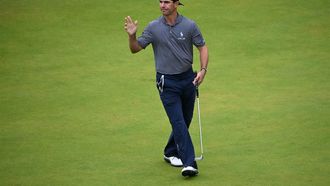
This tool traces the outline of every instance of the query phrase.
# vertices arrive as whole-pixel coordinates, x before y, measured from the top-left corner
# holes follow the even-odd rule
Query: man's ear
[[[179,1],[176,1],[174,2],[176,9],[179,5]]]

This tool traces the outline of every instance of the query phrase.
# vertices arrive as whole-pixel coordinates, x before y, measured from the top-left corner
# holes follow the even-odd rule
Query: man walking
[[[137,27],[137,21],[133,21],[129,15],[125,19],[125,29],[128,34],[129,42],[129,47],[132,53],[136,53],[144,49],[150,44],[152,44],[154,54],[156,70],[156,78],[157,86],[161,100],[171,124],[172,131],[164,151],[164,160],[171,164],[172,166],[183,167],[181,172],[183,176],[194,176],[198,174],[198,168],[195,159],[194,147],[188,129],[192,119],[195,100],[195,88],[202,83],[207,71],[208,59],[208,50],[202,35],[195,22],[179,14],[177,10],[178,6],[183,4],[177,0],[160,0],[159,4],[162,16],[148,24],[140,37],[136,37]],[[197,74],[193,72],[192,68],[193,60],[193,46],[197,46],[200,57],[200,70]]]

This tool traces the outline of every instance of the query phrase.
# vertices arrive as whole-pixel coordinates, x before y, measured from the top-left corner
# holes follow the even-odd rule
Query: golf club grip
[[[199,98],[199,93],[198,84],[196,87],[196,97]]]

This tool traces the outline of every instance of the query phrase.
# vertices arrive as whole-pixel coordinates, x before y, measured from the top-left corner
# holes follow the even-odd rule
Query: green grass
[[[0,168],[0,185],[243,185],[268,185],[323,186],[330,184],[330,115],[330,62],[330,41],[329,2],[324,0],[310,1],[297,0],[291,1],[250,0],[240,1],[219,1],[215,0],[193,1],[181,1],[186,5],[178,10],[184,15],[195,20],[202,31],[210,51],[209,71],[201,90],[201,105],[205,154],[205,159],[199,163],[200,175],[192,179],[183,179],[179,169],[168,166],[162,159],[162,151],[170,131],[170,127],[155,87],[153,54],[151,47],[135,55],[130,54],[127,44],[127,35],[123,29],[124,16],[130,15],[139,21],[139,34],[148,23],[160,15],[157,1],[123,1],[119,2],[100,0],[92,1],[80,0],[60,1],[22,0],[16,1],[0,0]],[[191,130],[197,154],[199,154],[197,121],[195,116]],[[198,67],[198,55],[193,66]]]

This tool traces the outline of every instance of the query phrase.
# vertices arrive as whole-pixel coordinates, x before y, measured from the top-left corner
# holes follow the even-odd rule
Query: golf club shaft
[[[196,95],[197,103],[198,119],[199,127],[200,141],[201,155],[200,157],[196,157],[195,160],[202,160],[203,158],[203,147],[202,132],[201,118],[200,113],[200,109],[199,94],[198,86],[196,86]]]

